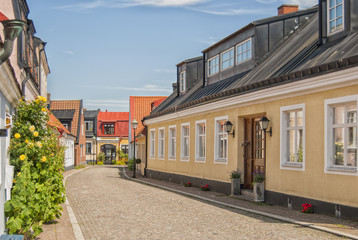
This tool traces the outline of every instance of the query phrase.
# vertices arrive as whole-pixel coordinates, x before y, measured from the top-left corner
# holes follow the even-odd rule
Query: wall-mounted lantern
[[[232,130],[232,129],[233,125],[230,121],[226,121],[224,124],[224,131],[227,132],[228,135],[232,134],[232,135],[234,139],[235,135],[235,130]],[[232,131],[232,133],[230,132]]]
[[[263,116],[259,121],[259,123],[261,130],[265,132],[266,134],[270,120],[265,116]],[[268,131],[271,137],[272,135],[272,127],[270,127],[269,131]]]

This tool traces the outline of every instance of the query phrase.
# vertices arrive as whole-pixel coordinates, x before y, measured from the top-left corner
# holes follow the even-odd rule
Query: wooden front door
[[[260,118],[245,118],[245,131],[244,142],[242,145],[244,148],[245,177],[244,182],[244,188],[252,189],[253,172],[257,170],[258,171],[265,172],[265,136],[264,132],[260,130],[259,122]]]

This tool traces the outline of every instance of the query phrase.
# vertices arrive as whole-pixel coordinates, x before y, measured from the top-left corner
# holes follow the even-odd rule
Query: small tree
[[[9,148],[10,162],[15,168],[14,186],[12,190],[12,199],[6,202],[5,207],[5,212],[8,219],[7,226],[10,234],[24,234],[26,239],[35,237],[42,232],[41,224],[60,217],[62,208],[61,205],[65,200],[65,189],[63,183],[63,174],[64,148],[60,147],[57,139],[54,134],[53,129],[47,125],[49,119],[46,107],[46,98],[40,96],[34,101],[23,102],[21,99],[14,117],[14,124],[11,135],[11,143]]]

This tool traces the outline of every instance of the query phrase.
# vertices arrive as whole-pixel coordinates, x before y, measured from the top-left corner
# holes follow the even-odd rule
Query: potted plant
[[[240,195],[241,193],[241,177],[242,173],[239,169],[235,169],[237,170],[233,170],[230,174],[231,182],[231,195]]]
[[[264,184],[265,176],[264,172],[262,172],[258,170],[256,170],[253,174],[253,183],[254,201],[257,202],[264,202]]]
[[[203,191],[210,191],[210,187],[207,183],[206,185],[201,185],[200,189]]]

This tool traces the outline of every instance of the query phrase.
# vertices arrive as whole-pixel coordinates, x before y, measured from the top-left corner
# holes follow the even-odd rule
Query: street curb
[[[151,186],[169,191],[194,198],[219,205],[225,206],[231,208],[267,217],[285,222],[302,226],[329,233],[337,236],[344,237],[356,240],[358,240],[358,236],[353,235],[349,234],[339,231],[330,229],[325,227],[319,226],[306,222],[301,221],[297,221],[293,219],[276,215],[255,210],[245,208],[217,201],[193,194],[170,188],[159,185],[152,183],[147,182],[134,178],[130,178],[126,173],[123,167],[122,167],[124,175],[130,180],[143,184]]]
[[[78,222],[71,206],[70,205],[70,201],[69,203],[67,196],[66,198],[65,205],[67,209],[69,216],[70,221],[73,228],[73,230],[76,240],[85,240]],[[72,173],[65,177],[63,181],[64,185],[66,184],[67,178],[73,176],[73,175],[81,172],[90,168],[90,166],[87,167],[82,169],[78,171]]]

